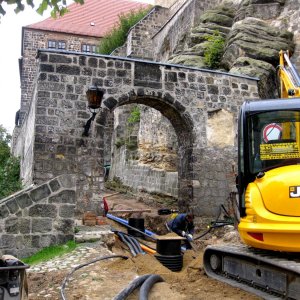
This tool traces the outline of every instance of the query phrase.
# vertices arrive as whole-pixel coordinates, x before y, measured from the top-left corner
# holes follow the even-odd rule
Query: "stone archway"
[[[131,91],[131,96],[127,98],[126,95],[122,95],[117,99],[112,97],[106,100],[116,104],[111,107],[111,111],[115,110],[117,107],[121,107],[128,104],[141,104],[153,108],[161,113],[164,117],[168,119],[174,129],[177,136],[178,146],[178,197],[179,201],[178,204],[181,210],[187,210],[193,198],[192,181],[192,172],[193,168],[191,159],[192,155],[193,139],[193,125],[191,121],[191,118],[187,113],[183,114],[173,105],[170,97],[163,99],[158,96],[153,96],[153,91],[147,95],[147,91],[143,93],[139,88],[139,93],[144,95],[137,95],[136,91]],[[123,101],[126,97],[127,101]],[[184,112],[183,107],[181,112]]]
[[[76,188],[77,208],[87,208],[94,195],[98,195],[103,181],[103,143],[107,112],[113,111],[117,107],[132,103],[142,103],[159,111],[171,122],[179,141],[179,191],[180,206],[189,205],[197,215],[215,215],[218,205],[223,203],[235,186],[234,177],[234,168],[236,152],[236,142],[232,139],[230,143],[209,143],[209,134],[218,118],[211,118],[215,111],[224,110],[225,121],[217,126],[226,126],[226,116],[230,115],[232,131],[236,131],[236,121],[239,108],[245,99],[258,98],[257,87],[257,79],[214,71],[133,59],[63,51],[40,50],[38,60],[39,65],[34,94],[28,115],[15,142],[15,154],[22,157],[22,174],[28,174],[24,181],[31,183],[42,183],[62,174],[77,174]],[[91,115],[87,108],[85,93],[91,84],[96,84],[104,90],[103,108],[90,128],[89,136],[83,136],[83,127]]]

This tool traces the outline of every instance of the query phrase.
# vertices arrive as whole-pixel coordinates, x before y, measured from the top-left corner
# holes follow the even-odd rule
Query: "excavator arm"
[[[300,97],[300,77],[296,69],[289,59],[289,51],[285,51],[281,50],[279,53],[279,64],[278,77],[280,81],[281,98],[289,98]]]

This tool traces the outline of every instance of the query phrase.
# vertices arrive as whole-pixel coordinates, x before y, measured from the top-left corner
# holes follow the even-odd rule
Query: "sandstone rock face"
[[[227,43],[222,62],[229,70],[239,57],[248,57],[267,62],[277,67],[279,60],[279,51],[283,49],[293,52],[294,46],[292,39],[293,35],[291,32],[279,30],[270,26],[265,22],[256,18],[249,17],[234,24],[227,39]]]
[[[278,91],[277,76],[275,67],[269,63],[259,60],[254,59],[247,57],[239,57],[234,63],[230,69],[230,73],[237,74],[243,74],[252,77],[256,77],[261,79],[258,83],[259,89],[259,93],[260,97],[264,99],[269,98],[278,98]]]
[[[276,73],[275,69],[279,62],[279,51],[283,49],[288,50],[292,53],[294,49],[293,34],[285,30],[279,30],[271,26],[266,22],[256,18],[249,17],[234,24],[228,36],[226,46],[222,60],[222,65],[229,69],[231,73],[241,74],[254,77],[258,77],[260,79],[259,86],[259,94],[261,98],[278,98]]]
[[[170,57],[169,62],[172,63],[203,68],[207,68],[207,63],[204,58],[209,45],[208,40],[217,32],[225,41],[224,51],[218,69],[228,71],[232,73],[260,78],[259,87],[259,94],[261,98],[273,98],[278,97],[278,89],[275,69],[279,61],[279,50],[289,50],[292,54],[295,49],[293,38],[293,33],[286,30],[287,26],[282,26],[283,20],[275,27],[274,19],[282,15],[283,10],[289,8],[293,7],[293,0],[269,0],[265,1],[259,0],[243,0],[241,1],[223,1],[218,7],[207,11],[199,17],[200,24],[192,29],[187,40],[184,45],[179,45],[177,53]],[[280,19],[287,19],[283,17]]]
[[[258,18],[264,20],[272,19],[277,17],[279,16],[286,1],[287,0],[243,0],[239,8],[235,18],[235,21],[241,20],[248,17],[253,17]]]
[[[138,138],[139,142],[139,162],[145,165],[149,165],[154,168],[162,169],[168,171],[177,171],[177,166],[178,160],[177,153],[178,147],[177,138],[174,129],[171,125],[169,120],[164,117],[156,110],[145,106],[141,106],[141,119]]]
[[[214,9],[209,10],[200,16],[199,20],[200,24],[192,29],[188,40],[184,46],[178,46],[184,50],[182,50],[170,57],[169,61],[170,63],[187,65],[188,66],[193,66],[203,68],[207,67],[204,61],[205,50],[206,50],[209,44],[208,42],[209,38],[217,33],[225,39],[228,34],[233,23],[237,5],[233,4],[235,3],[227,0],[224,4],[219,6]]]

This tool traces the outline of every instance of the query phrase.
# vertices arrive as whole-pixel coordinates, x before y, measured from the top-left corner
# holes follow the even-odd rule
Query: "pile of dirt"
[[[63,292],[67,300],[88,300],[94,299],[111,300],[134,279],[141,275],[148,274],[159,274],[165,281],[156,283],[153,287],[149,296],[149,300],[165,299],[188,300],[207,299],[254,300],[259,298],[244,291],[230,286],[207,277],[203,269],[203,249],[206,245],[218,243],[224,239],[227,235],[232,235],[228,242],[238,242],[238,235],[232,234],[232,230],[230,230],[224,228],[211,232],[202,239],[195,241],[193,250],[185,251],[183,257],[183,266],[181,272],[173,272],[164,266],[151,254],[139,254],[133,258],[126,245],[117,239],[114,245],[110,250],[117,255],[126,255],[129,259],[116,258],[107,260],[103,260],[87,265],[73,273],[64,291]],[[49,272],[39,273],[28,273],[28,279],[30,296],[29,300],[52,299],[61,299],[60,293],[61,285],[68,271],[53,271],[49,270]],[[157,233],[156,228],[163,227],[166,216],[157,216],[156,209],[133,198],[117,195],[108,200],[112,203],[114,208],[129,209],[148,209],[152,210],[142,214],[147,220],[146,228]],[[109,219],[107,223],[117,230],[126,231],[125,228]],[[131,300],[138,299],[138,289],[126,299]],[[99,251],[99,256],[103,255],[107,255],[107,248],[105,252],[95,244],[96,250]],[[155,244],[146,239],[145,243],[155,249]],[[196,235],[201,231],[205,231],[205,228],[196,228]],[[152,223],[154,227],[147,227]]]

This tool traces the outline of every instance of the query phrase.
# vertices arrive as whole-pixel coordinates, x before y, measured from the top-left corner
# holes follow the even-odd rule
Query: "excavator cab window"
[[[264,172],[276,167],[298,163],[300,163],[299,140],[299,129],[300,113],[297,111],[274,111],[270,112],[265,112],[254,114],[248,118],[248,129],[249,147],[248,151],[249,155],[249,170],[252,175],[256,175],[260,172]]]
[[[300,98],[292,99],[280,99],[252,101],[245,101],[240,109],[238,124],[238,167],[237,186],[239,198],[239,210],[241,217],[245,216],[245,192],[249,183],[254,182],[258,177],[263,176],[264,173],[272,169],[287,165],[296,164],[300,164]]]

